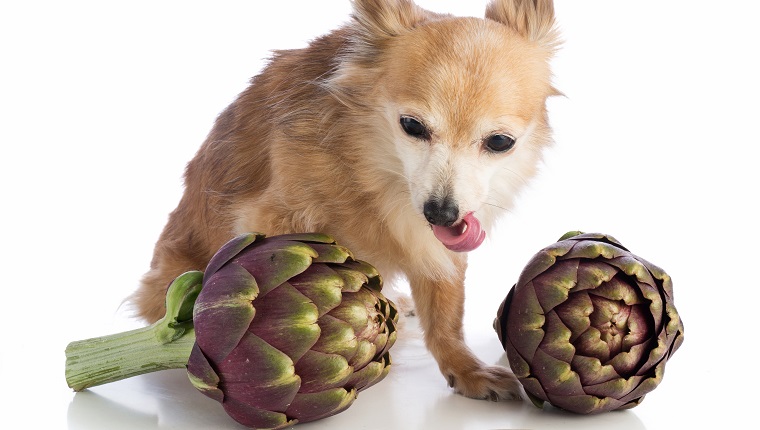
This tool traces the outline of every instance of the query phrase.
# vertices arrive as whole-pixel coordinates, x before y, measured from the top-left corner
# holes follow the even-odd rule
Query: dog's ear
[[[425,11],[410,0],[352,0],[354,11],[353,16],[362,34],[363,39],[367,42],[393,37],[413,28],[425,18]]]
[[[486,18],[499,22],[511,28],[528,39],[553,50],[559,43],[559,38],[555,23],[554,5],[552,0],[492,0],[486,8]]]

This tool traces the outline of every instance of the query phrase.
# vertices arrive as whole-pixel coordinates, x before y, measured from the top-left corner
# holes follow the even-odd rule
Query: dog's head
[[[425,11],[409,0],[354,0],[353,46],[335,77],[335,89],[365,87],[360,93],[365,100],[353,100],[381,118],[376,132],[387,136],[389,155],[386,170],[396,170],[407,181],[412,207],[432,226],[436,237],[451,250],[468,251],[477,247],[485,236],[483,229],[491,224],[495,215],[507,211],[519,190],[535,172],[543,149],[551,140],[546,117],[546,98],[557,93],[552,85],[549,62],[558,43],[552,2],[548,0],[493,0],[487,7],[485,18],[458,18]],[[347,100],[353,95],[338,89],[339,96]]]

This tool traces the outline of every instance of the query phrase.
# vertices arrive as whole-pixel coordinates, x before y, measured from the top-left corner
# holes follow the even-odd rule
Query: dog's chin
[[[435,237],[448,249],[455,252],[469,252],[478,248],[485,240],[486,234],[481,225],[480,221],[471,212],[466,215],[457,223],[451,226],[446,227],[433,225],[432,228]]]

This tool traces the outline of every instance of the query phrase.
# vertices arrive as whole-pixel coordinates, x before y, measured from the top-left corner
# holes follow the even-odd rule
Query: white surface
[[[568,96],[549,103],[557,144],[547,155],[545,168],[490,241],[471,255],[466,313],[466,334],[475,351],[487,362],[503,362],[503,354],[490,325],[497,307],[531,255],[570,229],[611,233],[639,255],[663,267],[674,279],[676,304],[686,326],[685,343],[669,363],[663,383],[635,410],[585,417],[535,409],[529,404],[475,401],[452,394],[417,336],[401,339],[393,350],[394,369],[386,380],[362,394],[349,411],[299,429],[540,429],[545,428],[596,429],[735,428],[752,419],[758,383],[753,343],[756,336],[758,293],[758,137],[758,7],[755,2],[671,1],[612,2],[608,0],[576,2],[558,0],[557,13],[566,42],[555,62],[556,85]],[[60,429],[166,429],[239,428],[216,403],[193,390],[181,371],[160,372],[102,386],[76,395],[65,386],[63,353],[67,342],[137,327],[120,306],[147,267],[155,239],[181,194],[181,172],[221,111],[261,67],[270,49],[296,48],[348,19],[349,0],[309,1],[284,2],[66,2],[3,2],[0,6],[0,184],[2,191],[0,259],[3,263],[0,358],[3,386],[0,427]],[[463,2],[426,0],[419,3],[434,10],[481,16],[485,0]]]

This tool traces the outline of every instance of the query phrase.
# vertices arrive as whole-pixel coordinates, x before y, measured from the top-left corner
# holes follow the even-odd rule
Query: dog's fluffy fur
[[[295,232],[327,232],[361,259],[373,263],[388,280],[399,274],[408,280],[426,344],[452,387],[461,394],[475,398],[508,399],[519,397],[519,386],[506,368],[484,364],[464,345],[462,324],[466,254],[448,249],[431,229],[431,224],[461,225],[466,214],[473,214],[486,232],[496,217],[510,207],[517,192],[534,173],[544,147],[551,141],[544,102],[553,94],[549,61],[557,43],[551,0],[494,0],[487,6],[486,19],[454,17],[425,11],[410,0],[353,0],[354,12],[350,23],[312,42],[307,48],[276,52],[268,65],[218,118],[212,131],[186,170],[184,195],[157,242],[151,268],[133,298],[140,315],[149,322],[163,317],[166,288],[170,281],[187,270],[203,270],[213,253],[236,234],[253,231],[274,235]],[[438,222],[425,207],[429,201],[449,202],[448,220]],[[496,135],[515,140],[514,148],[501,152],[488,149],[487,141]],[[411,117],[424,133],[410,133],[399,121]]]

